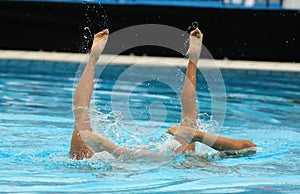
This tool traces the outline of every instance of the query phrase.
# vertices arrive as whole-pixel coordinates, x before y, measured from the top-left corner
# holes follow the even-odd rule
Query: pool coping
[[[252,61],[230,60],[223,60],[201,59],[198,64],[198,68],[200,65],[205,68],[216,67],[216,66],[221,69],[228,69],[251,70],[274,71],[300,72],[300,63],[286,62],[260,61]],[[74,53],[56,52],[34,51],[7,50],[6,50],[0,50],[0,59],[13,60],[26,60],[49,61],[54,61],[76,63],[81,63],[86,61],[88,56],[87,54]],[[101,58],[98,64],[108,63],[111,65],[125,65],[140,64],[144,66],[165,66],[169,65],[180,66],[186,66],[187,59],[175,57],[161,57],[145,56],[123,55],[114,56],[105,54]]]

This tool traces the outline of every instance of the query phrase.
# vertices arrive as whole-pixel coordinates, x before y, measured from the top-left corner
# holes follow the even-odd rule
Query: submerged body
[[[181,146],[174,150],[169,151],[185,153],[187,151],[195,151],[195,141],[203,143],[219,151],[230,150],[241,150],[247,148],[256,146],[254,143],[248,140],[243,140],[235,139],[219,136],[214,136],[203,132],[196,129],[196,125],[198,118],[198,114],[196,100],[196,74],[198,61],[201,51],[203,35],[198,28],[190,33],[190,42],[188,52],[189,60],[185,79],[181,97],[182,109],[182,121],[179,126],[174,126],[167,130],[167,133],[174,135],[175,140],[179,142]],[[95,153],[105,151],[116,157],[126,153],[140,154],[130,150],[119,146],[100,136],[94,133],[90,124],[89,110],[91,97],[94,85],[94,68],[107,41],[109,33],[107,29],[95,34],[93,44],[87,65],[76,89],[74,100],[74,106],[75,124],[74,131],[72,136],[70,152],[70,157],[78,160],[92,157]],[[150,153],[145,151],[142,155],[147,155]],[[152,153],[152,155],[161,156],[160,154]],[[192,122],[186,122],[187,120]]]

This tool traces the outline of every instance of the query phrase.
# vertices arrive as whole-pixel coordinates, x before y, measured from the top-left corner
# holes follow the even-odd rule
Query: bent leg
[[[146,148],[141,148],[134,150],[130,150],[126,148],[122,147],[121,147],[106,139],[87,130],[86,130],[79,132],[79,136],[82,141],[89,146],[96,152],[100,152],[104,151],[108,152],[117,158],[118,157],[125,154],[128,158],[129,155],[131,159],[132,159],[136,157],[151,157],[158,159],[164,157],[164,155],[160,153],[154,152],[151,151]]]
[[[229,150],[241,150],[246,148],[255,147],[257,146],[254,143],[249,140],[245,139],[236,139],[220,136],[216,136],[205,133],[194,128],[183,126],[173,126],[167,130],[167,133],[169,133],[178,137],[182,139],[188,143],[195,142],[197,141],[205,144],[209,146],[210,146],[216,150],[220,151]]]
[[[100,55],[104,48],[107,41],[109,31],[107,29],[100,32],[95,35],[89,58],[88,63],[83,73],[75,92],[73,105],[73,109],[75,118],[75,122],[74,131],[72,136],[70,152],[70,157],[78,159],[88,158],[92,156],[94,152],[90,147],[83,143],[81,139],[77,136],[79,132],[85,130],[92,131],[90,123],[89,110],[92,93],[94,86],[94,69],[97,62],[100,56]]]
[[[196,79],[197,65],[201,50],[202,39],[203,35],[198,28],[191,32],[190,37],[190,42],[188,51],[189,61],[186,72],[184,84],[181,96],[182,112],[182,117],[181,126],[186,126],[196,128],[198,120],[198,115],[196,99]],[[181,139],[177,137],[176,140],[182,144],[182,148],[177,151],[183,152],[187,150],[195,151],[195,146],[194,142],[188,145],[187,143]]]
[[[130,150],[118,146],[112,142],[87,130],[86,130],[79,132],[79,136],[82,141],[89,146],[96,152],[99,152],[106,151],[110,153],[115,157],[119,157],[122,154],[131,152],[130,151]]]

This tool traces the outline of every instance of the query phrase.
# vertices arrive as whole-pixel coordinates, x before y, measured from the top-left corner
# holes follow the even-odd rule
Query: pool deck
[[[209,68],[213,64],[214,64],[221,69],[234,69],[251,70],[274,71],[300,72],[300,63],[282,62],[249,61],[231,60],[221,60],[203,59],[198,63],[203,63],[200,65]],[[64,53],[58,52],[28,51],[2,50],[0,50],[0,59],[13,60],[32,60],[53,61],[68,62],[75,63],[79,63],[84,62],[87,58],[88,54]],[[117,56],[109,55],[102,55],[100,62],[108,62],[112,65],[127,65],[138,64],[156,66],[168,65],[185,66],[187,59],[171,57],[163,57],[141,56],[121,55]]]

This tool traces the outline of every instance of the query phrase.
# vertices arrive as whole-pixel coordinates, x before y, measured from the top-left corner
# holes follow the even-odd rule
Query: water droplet
[[[189,26],[187,31],[191,31],[197,28],[198,28],[198,22],[194,21],[195,22],[192,22],[191,26]]]
[[[198,22],[194,21],[192,24],[192,25],[195,29],[198,28]]]
[[[84,27],[84,31],[88,31],[89,32],[89,36],[92,37],[93,36],[91,31],[90,31],[89,27]],[[84,38],[88,38],[88,36],[84,35]]]

